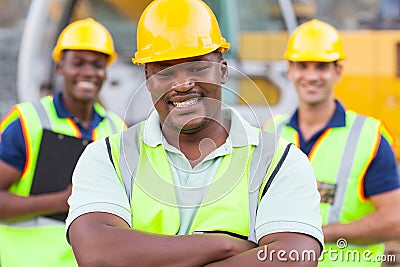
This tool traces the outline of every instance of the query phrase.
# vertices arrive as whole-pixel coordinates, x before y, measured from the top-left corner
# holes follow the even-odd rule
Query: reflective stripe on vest
[[[51,125],[49,117],[43,105],[43,103],[39,102],[36,102],[32,103],[35,108],[37,112],[42,125],[42,128],[45,129],[49,130],[53,130]],[[118,132],[118,128],[113,120],[109,114],[105,114],[105,118],[110,126],[111,130],[110,134],[114,134]]]
[[[361,170],[367,167],[370,162],[371,155],[374,155],[377,144],[377,140],[368,136],[379,134],[379,126],[375,120],[357,114],[351,111],[346,111],[346,127],[331,128],[325,131],[317,141],[309,154],[309,158],[313,166],[318,181],[323,182],[333,183],[337,184],[337,188],[335,192],[334,202],[328,214],[321,214],[325,216],[325,225],[328,221],[331,223],[340,221],[340,214],[342,210],[347,190],[348,180],[353,169],[356,164],[360,164],[360,160],[355,157],[360,154],[367,154],[362,161],[367,166],[360,166],[357,168]],[[291,126],[284,125],[288,122],[287,118],[280,117],[281,120],[277,122],[279,129],[279,125],[283,125],[280,135],[291,142],[297,143],[296,141],[298,134]],[[318,175],[321,169],[326,170],[330,167],[329,172],[331,178],[327,179],[325,175]],[[327,162],[326,158],[335,158],[339,159],[338,163],[331,160]],[[326,153],[331,153],[328,155],[320,155],[323,148]],[[328,144],[327,140],[331,140],[332,145],[325,149]],[[365,153],[361,153],[356,151],[365,148]],[[337,166],[336,169],[332,169],[332,166]]]
[[[349,178],[352,166],[354,161],[355,153],[357,147],[360,134],[364,123],[366,118],[360,115],[357,115],[353,124],[351,127],[349,135],[346,141],[345,147],[339,169],[337,175],[336,181],[338,186],[335,192],[334,201],[330,210],[328,221],[328,223],[335,223],[339,222],[340,215],[341,213]]]
[[[332,204],[321,202],[320,209],[324,225],[337,222],[342,223],[347,223],[360,218],[374,211],[374,207],[370,200],[363,199],[363,180],[365,173],[375,154],[379,145],[380,127],[380,122],[372,118],[359,115],[351,111],[346,111],[346,127],[329,128],[320,136],[310,152],[308,156],[311,162],[316,177],[318,181],[337,186],[336,188]],[[326,253],[323,261],[319,263],[319,266],[380,266],[380,264],[375,262],[367,262],[362,257],[363,253],[368,251],[372,257],[383,255],[384,249],[383,244],[377,244],[362,246],[352,244],[348,244],[347,248],[339,248],[334,244],[328,244],[324,244],[326,252],[331,250],[344,255],[354,255],[356,252],[361,258],[360,261],[340,261],[342,260],[331,261]],[[288,120],[284,120],[277,122],[285,125],[282,128],[281,136],[290,141],[295,142],[299,147],[298,139],[298,135],[297,131],[286,124]]]
[[[69,267],[78,267],[71,248],[65,238],[65,223],[57,220],[39,216],[28,220],[19,221],[11,223],[0,222],[0,267],[29,266],[46,266]],[[3,130],[13,121],[20,119],[26,147],[27,161],[24,169],[19,180],[10,187],[9,192],[23,196],[28,196],[30,193],[42,136],[43,129],[50,130],[62,134],[71,136],[80,137],[80,132],[76,124],[69,118],[59,118],[54,107],[52,96],[48,96],[41,99],[40,102],[30,103],[22,103],[15,106],[10,115],[1,125],[1,130]],[[106,118],[95,128],[92,134],[93,141],[105,137],[113,133],[121,132],[125,127],[124,122],[118,117],[111,113],[105,113],[104,109],[99,105],[95,104],[94,108],[100,115]]]
[[[62,134],[78,137],[81,135],[75,123],[69,118],[58,118],[52,96],[47,96],[42,98],[38,102],[17,104],[14,109],[12,114],[19,114],[12,116],[13,120],[20,119],[26,147],[27,160],[23,171],[19,180],[10,186],[9,192],[23,196],[28,196],[30,192],[37,159],[39,151],[43,129],[47,129]],[[98,134],[96,138],[102,138],[114,133],[123,130],[125,126],[122,120],[112,114],[103,121],[96,127]],[[105,116],[105,110],[99,105],[95,105],[96,112]],[[34,218],[31,222],[25,222],[31,225],[38,225]],[[12,123],[8,122],[7,126]]]
[[[272,135],[266,133],[260,132],[260,144],[254,150],[250,161],[249,174],[246,197],[248,202],[248,209],[245,214],[244,218],[249,218],[250,224],[247,228],[242,230],[239,234],[247,236],[251,240],[255,240],[255,230],[254,232],[256,211],[258,204],[258,200],[262,198],[261,194],[266,192],[260,188],[265,188],[268,179],[263,179],[269,177],[272,173],[276,174],[278,169],[281,165],[285,157],[283,155],[288,153],[289,149],[288,143],[280,141],[278,147],[278,152],[274,154],[270,149],[264,149],[275,142]],[[107,145],[110,158],[123,185],[124,185],[127,197],[130,201],[133,195],[132,190],[134,183],[134,179],[140,158],[139,151],[141,144],[140,138],[141,134],[141,125],[137,124],[122,133],[119,142],[115,136],[110,137],[110,141],[106,140]],[[232,173],[227,175],[229,178],[236,175],[234,168],[230,168],[225,171],[232,171]],[[199,222],[194,218],[192,228],[200,227]],[[163,186],[159,184],[165,181],[159,179],[158,188],[168,188],[168,183]],[[148,169],[146,173],[147,177],[153,177],[150,173],[155,171]],[[141,181],[139,188],[147,187]],[[175,234],[171,228],[167,234]],[[202,209],[198,211],[200,215],[206,209]],[[257,164],[261,162],[268,162],[268,164]],[[142,155],[147,152],[140,150]],[[159,154],[166,153],[159,150]],[[242,161],[246,162],[246,159],[240,159]],[[269,169],[271,160],[273,163]],[[171,194],[175,199],[175,196],[172,192]],[[268,176],[266,174],[268,168]],[[282,160],[279,164],[280,158]],[[174,201],[170,199],[167,201]],[[212,226],[208,225],[206,228]]]

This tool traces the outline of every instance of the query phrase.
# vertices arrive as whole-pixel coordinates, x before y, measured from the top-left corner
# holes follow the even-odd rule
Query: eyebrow
[[[192,62],[202,62],[200,61],[209,62],[213,62],[209,60],[207,60],[204,58],[197,58],[199,57],[195,58],[189,61],[183,62],[178,64],[174,64],[168,63],[170,61],[166,61],[158,62],[158,65],[162,67],[168,67],[181,64],[188,64]]]

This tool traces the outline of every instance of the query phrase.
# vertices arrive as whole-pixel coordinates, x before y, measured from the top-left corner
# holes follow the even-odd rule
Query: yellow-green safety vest
[[[366,117],[349,110],[346,113],[346,127],[330,128],[324,131],[314,145],[308,156],[313,168],[317,181],[325,184],[332,185],[336,188],[334,192],[333,203],[320,202],[320,211],[322,218],[322,226],[331,223],[349,223],[375,211],[372,202],[364,197],[363,179],[367,169],[374,157],[378,148],[383,127],[379,121],[371,117]],[[326,267],[331,266],[345,267],[350,266],[382,266],[377,259],[384,254],[384,244],[365,245],[365,246],[348,243],[344,240],[339,240],[337,244],[325,243],[325,248],[318,266]],[[299,136],[296,130],[286,124],[290,118],[285,115],[278,115],[273,120],[276,134],[295,144],[299,147]],[[272,125],[269,125],[269,130],[272,130]]]
[[[0,221],[0,267],[24,267],[28,266],[37,267],[49,266],[66,267],[77,266],[72,250],[65,238],[65,223],[42,217],[36,217],[28,220],[10,223]],[[4,131],[11,122],[20,119],[25,141],[27,158],[25,167],[21,175],[21,178],[10,187],[9,192],[22,196],[29,196],[32,184],[42,136],[43,129],[47,129],[57,133],[81,138],[81,134],[76,124],[69,118],[59,118],[54,105],[52,96],[47,96],[42,98],[38,102],[17,104],[3,120],[0,125],[0,131]],[[100,104],[96,103],[94,106],[95,111],[100,115],[105,117],[93,131],[92,136],[93,140],[100,139],[115,133],[120,132],[127,127],[123,120],[113,113],[105,110]]]
[[[232,153],[224,156],[215,176],[202,199],[202,204],[196,214],[190,229],[190,233],[201,232],[224,232],[252,240],[256,234],[254,233],[256,210],[259,202],[265,193],[289,151],[290,144],[282,139],[277,142],[276,149],[270,145],[275,143],[273,136],[260,130],[260,143],[257,147],[251,145],[234,148]],[[153,147],[142,141],[142,123],[134,126],[120,134],[114,135],[106,139],[109,155],[121,183],[130,199],[132,218],[132,228],[153,233],[174,235],[178,233],[180,222],[178,204],[176,200],[171,171],[166,152],[161,145]]]

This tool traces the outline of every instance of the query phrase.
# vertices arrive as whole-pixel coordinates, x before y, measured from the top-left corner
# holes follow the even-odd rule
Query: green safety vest
[[[347,223],[361,218],[375,211],[373,203],[364,197],[363,188],[363,179],[367,169],[374,157],[379,145],[379,138],[382,128],[381,123],[376,119],[359,115],[352,111],[346,111],[346,127],[328,128],[316,142],[308,156],[318,182],[333,189],[331,201],[322,201],[324,196],[319,185],[321,195],[320,210],[323,226],[332,223]],[[375,258],[384,254],[384,244],[364,245],[346,244],[346,248],[342,248],[343,242],[339,241],[340,249],[336,244],[326,243],[322,261],[318,266],[338,266],[342,267],[353,266],[381,266],[381,262],[375,262]],[[286,124],[290,117],[283,115],[279,115],[274,118],[275,132],[282,137],[299,147],[299,136],[296,130]],[[272,130],[271,125],[265,130]]]
[[[212,181],[203,196],[201,205],[196,214],[190,229],[190,233],[201,232],[226,232],[249,239],[254,238],[255,214],[259,202],[265,193],[289,151],[290,144],[282,139],[278,143],[274,154],[274,147],[267,144],[274,144],[273,136],[260,130],[260,144],[256,146],[246,146],[234,148],[231,154],[225,155]],[[142,124],[137,124],[121,134],[113,135],[106,139],[109,155],[121,183],[130,199],[133,229],[154,233],[173,235],[177,234],[180,226],[180,220],[170,167],[166,152],[161,145],[154,147],[148,145],[142,141]]]
[[[77,266],[72,250],[65,238],[65,223],[53,220],[43,217],[37,217],[29,220],[12,223],[0,222],[0,267],[24,267],[29,266],[36,267],[51,266],[64,267]],[[21,179],[16,182],[9,188],[9,192],[22,196],[29,196],[32,184],[42,136],[43,129],[47,129],[54,132],[79,138],[81,137],[80,132],[75,123],[69,118],[58,118],[52,96],[42,97],[39,102],[31,103],[23,103],[16,105],[8,115],[3,120],[0,126],[0,130],[4,131],[9,124],[19,118],[20,119],[25,141],[27,158],[25,167],[21,175]],[[94,130],[92,134],[93,141],[121,131],[126,127],[124,122],[116,115],[111,112],[107,111],[99,104],[95,104],[94,107],[97,113],[105,117]]]

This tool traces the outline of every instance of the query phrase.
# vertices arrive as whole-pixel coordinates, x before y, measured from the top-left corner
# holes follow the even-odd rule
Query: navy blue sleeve
[[[366,173],[364,181],[364,193],[366,197],[368,197],[396,189],[400,187],[400,183],[398,173],[397,174],[396,162],[393,151],[386,139],[382,137],[379,145],[377,153],[375,157],[372,161]]]
[[[26,160],[26,151],[25,142],[20,121],[19,119],[10,124],[1,134],[0,151],[0,160],[1,160],[17,169],[22,172],[25,166]]]

